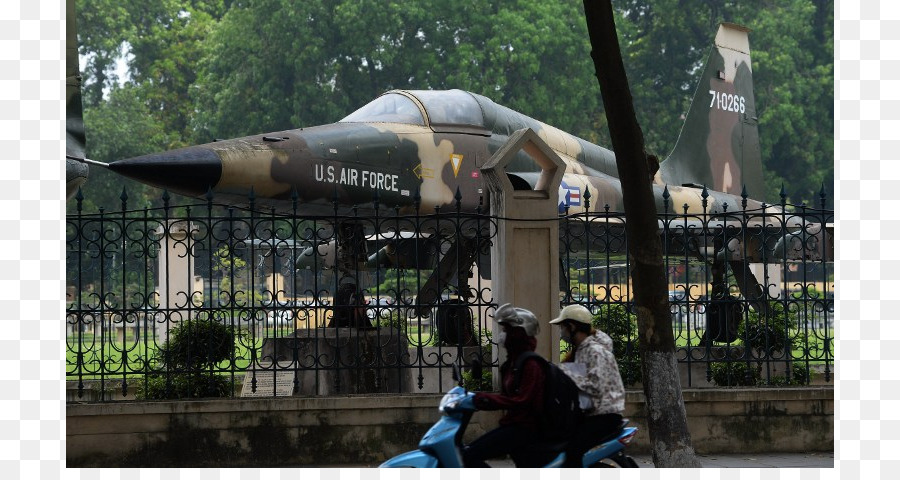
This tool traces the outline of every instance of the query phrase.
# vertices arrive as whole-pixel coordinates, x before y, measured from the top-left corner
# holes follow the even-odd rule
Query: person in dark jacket
[[[541,466],[533,464],[535,460],[520,454],[524,446],[539,442],[539,428],[543,405],[545,374],[537,358],[527,360],[522,367],[520,384],[516,387],[514,366],[517,358],[524,352],[535,350],[537,342],[535,336],[539,330],[539,322],[532,312],[505,304],[496,311],[495,317],[503,329],[495,340],[507,350],[507,360],[500,366],[501,380],[501,394],[478,392],[473,401],[479,410],[506,410],[506,414],[499,420],[499,426],[480,437],[465,448],[463,454],[465,467],[490,467],[484,460],[510,454],[517,467]]]

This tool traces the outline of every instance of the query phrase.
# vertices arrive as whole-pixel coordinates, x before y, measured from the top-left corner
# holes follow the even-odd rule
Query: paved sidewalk
[[[702,467],[713,468],[834,468],[834,457],[833,452],[811,452],[809,453],[766,453],[744,454],[715,454],[699,455]],[[632,456],[641,468],[654,468],[650,454],[637,454]]]
[[[811,452],[809,453],[766,453],[744,454],[715,454],[699,455],[702,467],[707,468],[834,468],[834,457],[833,452]],[[631,456],[638,464],[640,468],[654,468],[650,454],[632,454]],[[487,462],[496,468],[513,468],[512,460],[490,460]],[[322,465],[323,468],[370,468],[377,467],[377,465],[355,464],[357,465]]]

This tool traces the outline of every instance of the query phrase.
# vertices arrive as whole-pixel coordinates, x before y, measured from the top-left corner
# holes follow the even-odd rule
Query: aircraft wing
[[[740,212],[729,217],[713,216],[704,219],[700,216],[661,216],[658,220],[658,229],[663,245],[665,254],[707,259],[711,260],[717,255],[723,260],[756,263],[779,263],[785,261],[834,261],[834,230],[833,223],[814,222],[792,214],[750,216],[744,219]],[[624,217],[619,214],[606,216],[592,214],[588,216],[576,214],[567,216],[561,228],[568,229],[565,236],[568,240],[565,246],[561,241],[561,249],[571,252],[587,250],[589,244],[591,250],[612,253],[626,253]]]

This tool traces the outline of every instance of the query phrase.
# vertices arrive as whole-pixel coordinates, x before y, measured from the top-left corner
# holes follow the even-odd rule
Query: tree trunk
[[[653,461],[657,467],[700,467],[692,448],[674,352],[675,347],[667,294],[667,285],[654,201],[642,132],[636,118],[617,38],[611,0],[584,0],[585,11],[593,58],[606,113],[622,189],[635,304],[638,321],[639,344],[650,441]]]

